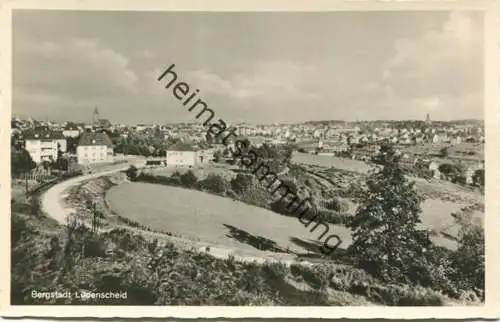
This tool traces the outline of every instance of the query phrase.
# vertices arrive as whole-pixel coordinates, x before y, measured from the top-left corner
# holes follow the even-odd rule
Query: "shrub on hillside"
[[[78,227],[68,232],[67,236],[48,234],[42,218],[29,217],[33,224],[24,225],[25,237],[12,244],[12,304],[40,304],[57,303],[39,299],[35,302],[29,295],[32,289],[70,290],[75,291],[83,288],[92,292],[127,290],[127,300],[108,300],[96,299],[85,302],[75,298],[58,304],[180,305],[338,305],[338,301],[333,301],[326,296],[327,287],[360,295],[376,303],[384,305],[441,305],[444,298],[437,293],[421,287],[412,288],[393,285],[384,285],[362,270],[344,266],[340,267],[330,264],[311,267],[300,265],[287,266],[280,263],[243,263],[231,258],[227,260],[217,259],[203,252],[181,250],[171,243],[164,245],[157,241],[149,242],[139,235],[123,229],[116,229],[102,234],[98,237],[89,233],[85,227]],[[99,244],[98,250],[114,247],[114,251],[101,253],[99,257],[82,255],[82,245],[88,245],[93,243]],[[311,289],[304,291],[290,286],[287,281],[290,274],[310,285]]]
[[[253,179],[251,175],[242,173],[238,173],[235,178],[232,179],[230,184],[232,189],[235,193],[242,194],[246,192],[252,185],[253,183]]]
[[[127,178],[131,181],[136,181],[136,180],[138,176],[138,170],[135,166],[131,165],[125,172],[127,176]]]
[[[297,215],[294,210],[295,205],[294,204],[290,205],[290,202],[287,200],[280,199],[275,201],[270,204],[270,209],[276,213],[288,216],[295,216]]]
[[[270,194],[260,185],[252,185],[244,194],[240,195],[240,201],[244,202],[248,204],[260,207],[267,208],[269,207],[269,202]]]
[[[11,216],[11,244],[15,245],[14,244],[21,240],[21,239],[26,232],[26,230],[27,226],[26,221],[23,217],[18,215],[14,212],[13,212]]]
[[[178,183],[176,184],[180,185],[182,184],[181,180],[181,176],[182,174],[178,171],[174,171],[176,172],[172,173],[170,177],[169,177],[172,181],[173,182]]]
[[[197,176],[196,176],[192,170],[190,170],[185,173],[181,175],[180,176],[180,181],[182,185],[188,188],[190,188],[194,187],[198,180]]]
[[[438,169],[447,179],[452,181],[456,183],[461,183],[462,180],[464,180],[464,176],[465,170],[462,164],[442,163],[444,164],[439,165]]]
[[[476,224],[463,227],[459,235],[459,246],[452,258],[453,263],[456,268],[456,271],[454,277],[461,289],[471,289],[477,292],[484,301],[485,273],[485,251],[484,228]]]
[[[334,197],[335,198],[331,198],[324,203],[325,208],[329,210],[332,210],[338,212],[346,212],[348,209],[348,204],[339,199]]]
[[[331,224],[340,225],[347,225],[350,220],[351,220],[352,216],[349,215],[344,213],[333,211],[320,209],[316,211],[317,218],[321,218],[323,221]]]
[[[200,189],[209,191],[218,194],[224,194],[229,188],[229,183],[221,176],[216,174],[210,173],[205,179],[198,182],[198,185]]]
[[[479,170],[475,170],[472,178],[473,184],[477,186],[484,187],[485,183],[485,173],[484,169],[477,169]]]

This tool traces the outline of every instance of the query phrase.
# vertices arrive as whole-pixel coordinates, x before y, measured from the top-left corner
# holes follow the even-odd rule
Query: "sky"
[[[13,12],[13,115],[44,120],[90,121],[96,106],[101,116],[117,124],[195,122],[194,116],[156,78],[173,63],[178,79],[199,90],[198,97],[216,112],[217,117],[230,122],[263,123],[320,120],[424,119],[428,112],[433,120],[484,118],[483,17],[479,12],[428,11],[346,12],[172,12],[17,10]]]

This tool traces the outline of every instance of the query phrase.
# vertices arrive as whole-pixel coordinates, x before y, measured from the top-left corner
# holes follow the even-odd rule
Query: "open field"
[[[402,145],[397,147],[404,153],[408,153],[425,157],[438,157],[442,148],[448,147],[448,157],[442,159],[448,161],[455,161],[460,160],[464,161],[477,162],[484,160],[484,144],[478,143],[463,143],[457,144],[439,143],[437,144],[428,143],[424,144],[406,146]]]
[[[112,188],[107,194],[108,204],[111,208],[122,216],[149,227],[182,236],[192,240],[203,241],[255,253],[260,251],[254,246],[261,241],[271,252],[285,252],[287,248],[292,252],[305,253],[310,245],[315,243],[323,230],[320,226],[312,233],[295,218],[282,216],[265,209],[251,206],[229,199],[194,190],[144,183],[127,183]],[[453,222],[450,213],[460,210],[460,205],[448,203],[442,208],[441,201],[431,200],[425,202],[423,206],[424,212],[424,225],[437,230],[451,226]],[[336,225],[330,225],[330,232],[338,235],[342,240],[341,248],[347,247],[351,242],[350,230],[345,227]],[[455,248],[455,242],[437,235],[434,240],[437,244],[450,248]],[[441,214],[435,214],[438,208]]]
[[[112,188],[108,193],[108,203],[111,208],[122,216],[153,228],[181,235],[189,239],[206,241],[220,245],[243,249],[248,251],[257,250],[253,245],[261,241],[267,245],[270,251],[283,252],[288,248],[299,253],[305,253],[304,249],[290,240],[296,238],[306,242],[310,240],[314,242],[324,229],[320,227],[312,233],[295,218],[282,216],[265,209],[248,205],[228,198],[221,197],[198,191],[160,185],[141,183],[126,183]],[[340,236],[344,242],[348,243],[350,236],[348,228],[337,226],[330,226],[330,231]]]
[[[297,153],[295,152],[292,157],[292,161],[298,163],[320,166],[327,167],[332,167],[343,170],[354,172],[363,173],[367,173],[371,168],[371,166],[361,161],[331,156],[317,155],[310,154],[304,153]]]
[[[413,177],[408,178],[415,182],[415,186],[418,192],[422,194],[426,199],[422,205],[423,212],[421,216],[425,226],[438,232],[443,231],[447,231],[449,235],[456,236],[457,231],[454,219],[450,214],[459,212],[463,208],[472,206],[479,209],[473,212],[473,218],[476,220],[483,220],[484,216],[484,196],[480,191],[442,180],[429,180]],[[361,177],[366,173],[366,169],[370,169],[370,165],[359,161],[346,159],[341,159],[329,156],[322,156],[303,154],[297,154],[293,156],[295,160],[307,166],[312,176],[316,176],[321,175],[321,178],[329,178],[329,180],[321,180],[323,188],[336,189],[336,187],[342,187],[354,183],[360,183],[365,180]],[[435,242],[441,244],[449,246],[450,241],[437,236]],[[332,167],[337,169],[346,170],[359,173],[346,174],[327,168]]]

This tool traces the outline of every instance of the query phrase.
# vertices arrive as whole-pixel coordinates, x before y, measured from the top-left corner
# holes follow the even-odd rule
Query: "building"
[[[198,159],[200,164],[207,164],[213,162],[213,161],[215,157],[215,152],[218,150],[214,148],[210,148],[208,149],[200,150],[198,154]]]
[[[477,170],[484,170],[484,165],[482,162],[481,164],[477,164],[471,165],[466,169],[466,175],[465,173],[466,180],[466,184],[472,185],[474,183],[473,178],[474,180],[474,175]]]
[[[340,153],[345,152],[349,150],[349,145],[340,143],[338,144],[334,144],[322,145],[322,146],[319,152],[318,150],[318,155],[329,155],[333,156]]]
[[[205,163],[205,156],[199,154],[197,149],[190,145],[186,144],[179,143],[167,148],[166,155],[167,166],[182,167],[193,167],[200,163]]]
[[[433,161],[432,160],[429,164],[428,169],[432,172],[434,180],[435,179],[440,179],[441,175],[441,174],[439,170],[439,164],[437,162]]]
[[[109,137],[106,133],[94,132],[84,132],[80,137],[77,149],[77,154],[78,164],[84,165],[107,162],[112,162],[114,158],[113,155],[113,145]]]
[[[66,140],[61,132],[57,132],[46,129],[36,130],[24,133],[25,148],[28,152],[35,163],[39,163],[43,161],[55,161],[58,159],[59,151],[63,153],[66,152]]]
[[[62,132],[63,136],[67,138],[69,137],[74,138],[78,137],[80,133],[80,131],[78,127],[74,124],[72,123],[68,123],[64,128]]]

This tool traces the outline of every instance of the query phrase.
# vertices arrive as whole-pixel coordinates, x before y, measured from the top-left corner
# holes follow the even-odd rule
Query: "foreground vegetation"
[[[391,305],[432,305],[461,304],[461,301],[454,301],[438,292],[422,287],[413,287],[382,282],[359,269],[335,264],[319,264],[308,266],[299,264],[288,266],[278,263],[239,263],[230,257],[225,260],[215,258],[203,252],[180,250],[168,241],[149,240],[139,235],[123,229],[116,229],[98,235],[76,221],[64,228],[41,214],[35,203],[28,205],[15,202],[13,206],[12,219],[12,279],[11,298],[12,304],[56,304],[179,305],[364,305],[368,304]],[[30,298],[31,290],[48,291],[62,291],[127,292],[127,299],[115,300],[70,299],[48,300]]]
[[[484,235],[482,227],[474,225],[465,217],[457,218],[462,228],[458,240],[459,247],[455,252],[431,245],[428,232],[415,228],[419,221],[420,197],[399,169],[391,148],[387,147],[385,156],[381,161],[382,173],[376,171],[368,176],[365,187],[342,186],[341,191],[361,205],[354,216],[339,215],[343,224],[352,229],[354,244],[346,251],[352,265],[332,261],[312,265],[269,262],[264,264],[238,262],[233,258],[221,259],[215,258],[205,252],[178,248],[166,237],[155,241],[138,231],[108,228],[101,234],[94,224],[90,230],[85,223],[92,222],[92,218],[72,218],[64,228],[43,215],[39,209],[38,194],[34,193],[29,200],[12,200],[11,269],[11,304],[72,304],[227,305],[419,305],[479,304],[484,298]],[[127,172],[129,179],[193,188],[267,207],[286,215],[292,215],[280,210],[280,204],[270,199],[269,194],[248,174],[240,173],[231,181],[214,175],[200,180],[190,171],[183,174],[175,173],[170,177],[156,177],[141,174],[132,166]],[[310,176],[300,168],[291,166],[287,184],[300,195],[313,197],[315,214],[342,214],[345,209],[338,191],[333,194],[321,183],[332,179]],[[46,291],[59,291],[128,292],[127,300],[90,300],[74,299],[45,300],[30,298],[31,290]],[[88,216],[99,214],[94,209]],[[306,190],[299,186],[304,181]]]

